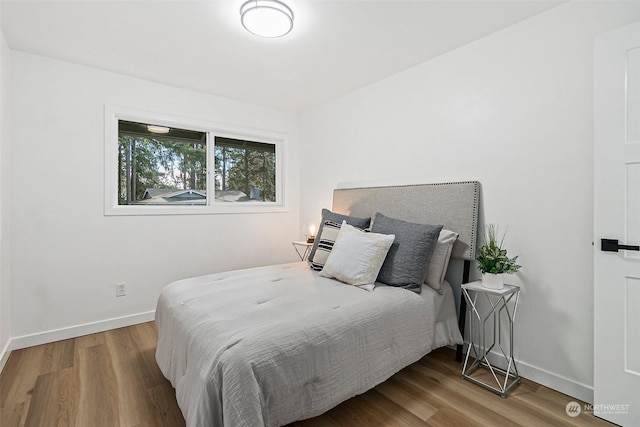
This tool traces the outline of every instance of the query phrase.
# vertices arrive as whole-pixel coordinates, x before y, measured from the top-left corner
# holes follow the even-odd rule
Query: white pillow
[[[363,232],[344,222],[336,239],[332,250],[323,268],[319,274],[324,277],[333,278],[349,284],[358,286],[374,284],[388,251],[395,238],[395,235]]]
[[[453,246],[459,235],[455,232],[443,229],[441,230],[434,250],[429,263],[425,279],[425,283],[440,293],[443,293],[443,284],[447,269]]]

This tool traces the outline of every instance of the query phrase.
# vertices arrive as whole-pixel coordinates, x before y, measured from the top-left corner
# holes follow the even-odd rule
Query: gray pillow
[[[361,218],[353,217],[332,212],[327,209],[322,209],[322,218],[318,232],[312,248],[308,258],[310,265],[313,265],[315,256],[320,240],[318,237],[322,236],[322,234],[325,222],[329,222],[338,224],[342,224],[342,221],[346,221],[348,224],[356,227],[362,229],[369,227],[372,218]]]
[[[376,213],[371,230],[372,232],[384,234],[394,234],[396,237],[389,251],[378,276],[377,281],[393,286],[400,287],[419,293],[424,282],[429,262],[435,247],[438,237],[443,226],[439,225],[420,224],[387,217],[380,213]]]

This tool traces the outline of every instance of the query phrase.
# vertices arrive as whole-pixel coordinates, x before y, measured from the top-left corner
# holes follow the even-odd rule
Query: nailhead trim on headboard
[[[333,203],[333,211],[341,213],[360,217],[367,216],[373,217],[376,212],[380,212],[388,216],[414,222],[437,224],[442,224],[448,229],[461,234],[453,249],[452,258],[472,261],[475,259],[478,222],[479,196],[480,183],[476,181],[462,181],[456,182],[368,187],[342,188],[334,190]]]

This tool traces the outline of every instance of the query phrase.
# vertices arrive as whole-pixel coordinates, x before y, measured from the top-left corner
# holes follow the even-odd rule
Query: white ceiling
[[[174,1],[105,1],[101,0],[65,1],[1,0],[1,25],[10,48],[184,88],[270,106],[291,111],[300,111],[365,86],[557,6],[563,1],[525,0],[369,1],[285,0],[295,13],[294,29],[289,35],[278,39],[264,39],[249,34],[240,24],[239,9],[244,0]]]

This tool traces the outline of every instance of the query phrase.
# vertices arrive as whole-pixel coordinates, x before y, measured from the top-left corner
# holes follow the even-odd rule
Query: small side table
[[[461,285],[463,294],[468,304],[470,340],[462,371],[462,378],[468,380],[496,393],[505,398],[508,391],[521,381],[513,355],[513,326],[516,314],[520,288],[517,286],[505,284],[503,289],[491,289],[482,286],[481,281]],[[506,369],[502,369],[492,365],[486,356],[495,348],[497,343],[496,353],[504,358]],[[477,305],[479,295],[483,295],[490,306],[489,312],[482,316],[479,311]],[[490,373],[487,382],[471,375],[480,368],[486,368]],[[503,343],[502,330],[502,317],[507,317],[508,343]],[[492,334],[487,338],[487,326],[490,326]],[[513,300],[512,308],[508,304]]]
[[[313,242],[310,243],[306,241],[293,241],[292,244],[297,253],[301,260],[301,261],[305,261],[308,257],[313,246]]]

